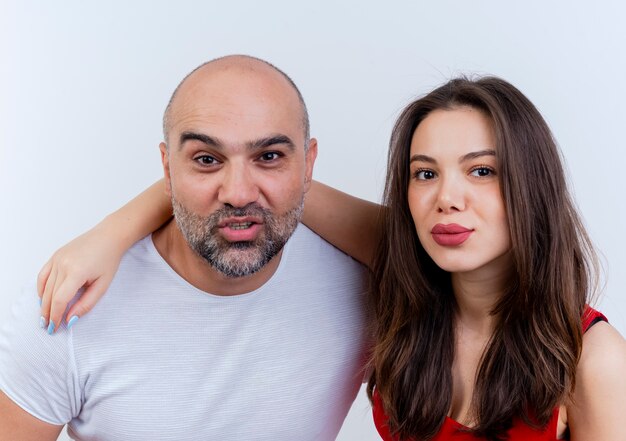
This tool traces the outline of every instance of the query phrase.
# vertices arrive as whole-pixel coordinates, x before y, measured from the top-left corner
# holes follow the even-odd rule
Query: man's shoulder
[[[129,279],[133,279],[137,281],[152,278],[156,275],[162,276],[164,274],[169,274],[172,270],[156,249],[151,234],[139,240],[128,249],[121,259],[118,269],[113,279],[112,286],[117,282],[124,281],[125,283]]]
[[[136,242],[129,248],[123,256],[120,266],[124,264],[129,264],[143,262],[157,263],[159,255],[152,240],[152,234],[149,234]]]
[[[76,403],[75,396],[67,386],[75,379],[75,372],[72,368],[72,359],[71,345],[65,321],[59,325],[57,331],[52,335],[48,335],[46,330],[38,326],[40,311],[36,288],[29,285],[14,299],[9,316],[0,326],[0,389],[13,401],[29,413],[41,420],[56,425],[66,423],[71,417],[71,408]]]
[[[172,302],[177,293],[193,290],[166,262],[156,249],[151,236],[148,235],[131,246],[123,256],[117,270],[104,294],[85,318],[80,318],[82,329],[90,328],[86,323],[93,323],[92,333],[98,334],[98,326],[108,327],[126,320],[132,320],[132,314],[143,316],[149,312],[154,313],[155,305],[162,301]],[[146,309],[146,305],[154,307]],[[78,292],[76,298],[82,294]]]
[[[293,249],[300,250],[304,249],[308,250],[310,257],[320,260],[325,258],[332,257],[345,260],[346,262],[351,261],[357,266],[361,266],[361,264],[331,244],[301,222],[288,242]]]
[[[287,264],[291,267],[305,267],[308,274],[317,274],[316,278],[325,275],[343,279],[350,278],[356,278],[361,279],[365,277],[367,270],[363,265],[332,245],[303,224],[300,223],[286,247],[286,256]]]

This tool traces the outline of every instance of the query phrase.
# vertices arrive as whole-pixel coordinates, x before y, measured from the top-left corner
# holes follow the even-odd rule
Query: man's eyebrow
[[[247,143],[247,147],[252,150],[261,149],[272,146],[278,144],[285,144],[291,151],[295,150],[295,145],[289,137],[285,135],[278,134],[267,137],[261,138],[251,142]]]
[[[289,137],[285,135],[274,135],[251,141],[246,143],[247,148],[251,150],[261,149],[278,144],[285,144],[291,150],[295,150],[295,145]],[[223,143],[218,139],[204,134],[187,131],[180,134],[180,146],[181,150],[186,141],[194,140],[199,141],[213,148],[223,148]]]
[[[222,146],[220,141],[207,135],[193,132],[186,131],[186,132],[181,133],[180,138],[180,143],[179,145],[181,150],[186,141],[192,140],[196,140],[201,142],[209,146],[218,148]]]

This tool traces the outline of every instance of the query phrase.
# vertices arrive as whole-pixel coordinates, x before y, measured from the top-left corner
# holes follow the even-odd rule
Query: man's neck
[[[252,275],[236,278],[227,277],[215,269],[191,249],[173,219],[165,226],[153,233],[152,239],[156,248],[159,253],[175,272],[192,285],[205,292],[216,295],[229,296],[247,293],[258,289],[270,279],[277,269],[282,255],[282,250],[275,256],[262,268]]]

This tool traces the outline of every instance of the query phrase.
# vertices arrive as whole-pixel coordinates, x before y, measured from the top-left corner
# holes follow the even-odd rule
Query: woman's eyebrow
[[[416,161],[425,162],[433,164],[436,164],[437,162],[435,159],[429,156],[421,154],[416,154],[410,157],[410,163],[412,163]]]
[[[463,163],[463,162],[485,156],[496,156],[496,154],[495,150],[491,149],[487,149],[478,151],[475,152],[471,152],[464,155],[459,159],[459,163]]]

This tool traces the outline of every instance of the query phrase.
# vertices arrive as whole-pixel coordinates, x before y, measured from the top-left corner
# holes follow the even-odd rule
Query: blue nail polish
[[[79,317],[75,315],[73,316],[72,316],[68,322],[68,330],[71,329],[74,324],[78,321]]]
[[[47,332],[50,336],[54,332],[55,326],[54,322],[51,320],[49,323],[47,330]]]
[[[39,306],[43,305],[42,304],[42,298],[39,298]]]
[[[40,327],[44,329],[46,328],[46,320],[42,315],[40,318]]]

